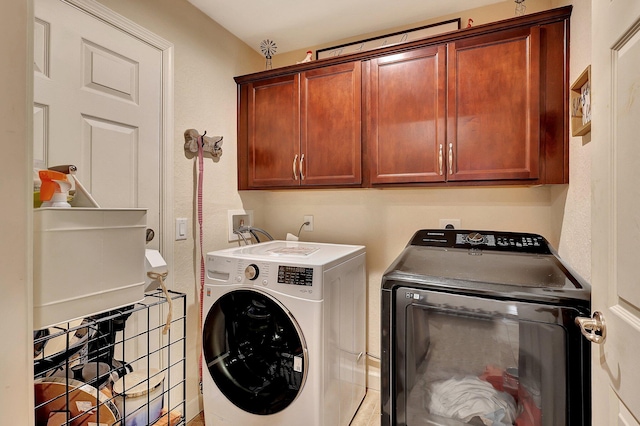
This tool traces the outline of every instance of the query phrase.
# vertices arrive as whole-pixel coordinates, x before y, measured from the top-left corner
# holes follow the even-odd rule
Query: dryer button
[[[237,282],[242,282],[243,279],[242,276],[238,275],[238,277],[237,275],[235,279],[236,281]]]
[[[268,284],[268,280],[267,279],[263,279],[262,281],[262,285],[265,286],[269,285]]]

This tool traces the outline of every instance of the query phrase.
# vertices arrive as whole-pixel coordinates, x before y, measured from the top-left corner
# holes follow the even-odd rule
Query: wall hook
[[[222,151],[223,136],[205,136],[207,132],[205,131],[201,137],[196,129],[189,129],[184,132],[185,143],[184,149],[192,153],[198,153],[198,143],[202,143],[203,152],[209,152],[215,158],[221,157]]]

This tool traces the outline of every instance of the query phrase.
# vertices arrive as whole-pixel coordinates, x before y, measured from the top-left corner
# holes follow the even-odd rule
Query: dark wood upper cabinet
[[[540,50],[540,28],[536,26],[505,31],[454,41],[448,44],[448,108],[447,121],[448,127],[446,148],[448,181],[477,181],[515,179],[535,179],[539,177],[541,73]]]
[[[301,90],[300,159],[299,168],[301,185],[359,185],[361,181],[361,157],[362,153],[361,128],[361,62],[352,62],[344,64],[312,70],[301,73]]]
[[[532,185],[568,183],[568,92],[569,20],[572,6],[560,8],[434,36],[423,40],[236,77],[238,88],[238,189],[314,187],[374,187],[405,185],[434,186],[483,185]]]
[[[248,88],[248,125],[247,129],[248,143],[248,185],[253,188],[296,185],[299,181],[296,170],[300,149],[299,129],[300,117],[299,92],[299,75],[293,75],[255,82],[250,84]]]
[[[246,104],[239,116],[244,122],[239,128],[239,140],[246,139],[246,150],[239,144],[239,189],[339,185],[361,185],[361,62],[353,62],[252,82],[241,88],[239,94]]]
[[[369,70],[370,76],[368,90],[370,97],[370,107],[368,111],[368,156],[371,184],[394,183],[441,182],[446,178],[445,157],[446,71],[446,47],[441,45],[423,48],[372,59]]]

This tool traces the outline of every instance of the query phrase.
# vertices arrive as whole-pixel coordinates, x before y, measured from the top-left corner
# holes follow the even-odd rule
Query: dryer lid
[[[393,288],[395,280],[416,285],[435,286],[448,288],[473,289],[479,292],[498,294],[507,297],[515,293],[549,295],[553,298],[564,297],[590,301],[590,286],[564,263],[545,239],[537,234],[510,233],[489,231],[439,230],[420,230],[412,238],[404,250],[387,270],[383,278],[383,288]]]

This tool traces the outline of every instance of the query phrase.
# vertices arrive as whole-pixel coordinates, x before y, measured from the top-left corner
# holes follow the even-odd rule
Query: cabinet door
[[[444,151],[445,137],[446,80],[446,49],[444,45],[431,47],[370,60],[370,102],[368,148],[369,163],[372,183],[437,182],[445,179]]]
[[[538,27],[501,31],[502,32],[451,42],[448,48],[449,93],[448,108],[447,162],[449,167],[447,179],[451,181],[475,180],[536,179],[539,173],[540,127],[540,31]]]
[[[302,72],[301,77],[301,130],[300,139],[301,149],[299,168],[302,185],[359,185],[361,181],[361,62],[353,62]]]
[[[299,125],[300,121],[299,106],[299,79],[297,74],[288,76],[265,80],[251,83],[248,92],[248,135],[248,165],[249,187],[270,187],[299,185],[298,169],[299,151]]]

